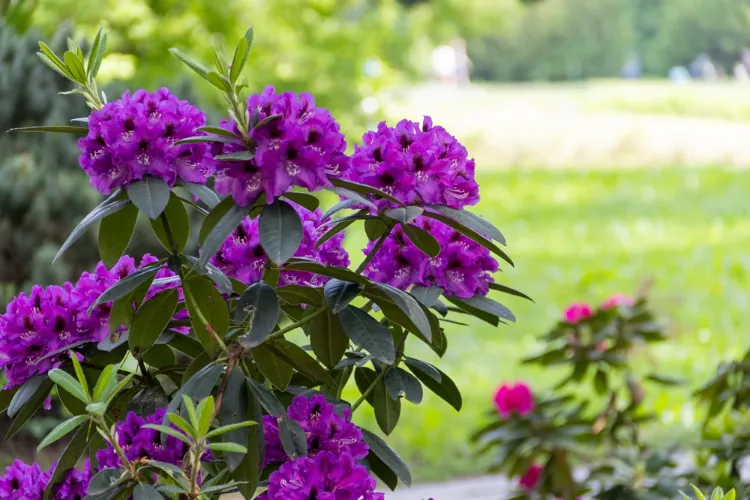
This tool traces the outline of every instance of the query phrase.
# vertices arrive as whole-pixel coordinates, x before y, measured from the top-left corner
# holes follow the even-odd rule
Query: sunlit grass
[[[718,361],[740,353],[750,339],[746,333],[750,271],[750,200],[750,177],[745,172],[714,169],[667,168],[633,171],[524,171],[480,172],[483,200],[474,210],[493,221],[506,235],[509,253],[517,265],[498,275],[498,280],[532,295],[535,303],[501,295],[494,296],[515,310],[519,323],[495,329],[476,320],[467,327],[448,326],[449,350],[439,364],[456,382],[464,394],[464,410],[459,414],[436,397],[428,397],[417,409],[404,402],[401,422],[389,440],[409,460],[419,480],[439,480],[458,475],[480,474],[482,464],[474,459],[467,438],[485,417],[493,390],[504,380],[524,378],[539,390],[548,389],[561,372],[519,366],[519,360],[537,349],[536,338],[558,318],[567,303],[578,300],[601,301],[614,292],[632,293],[645,279],[654,278],[653,304],[667,318],[672,339],[667,345],[637,354],[636,367],[688,378],[694,386],[711,374]],[[646,404],[661,415],[660,436],[682,437],[695,431],[696,416],[690,400],[690,387],[650,393]],[[360,260],[361,236],[356,236],[348,243],[355,260]],[[368,409],[357,416],[358,422],[372,428],[377,427]],[[417,342],[409,346],[428,360],[436,357]]]

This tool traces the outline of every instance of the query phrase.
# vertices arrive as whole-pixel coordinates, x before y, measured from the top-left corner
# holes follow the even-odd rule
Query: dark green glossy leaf
[[[277,325],[280,311],[278,298],[273,287],[263,282],[258,282],[248,287],[237,302],[234,316],[235,322],[242,323],[250,316],[250,323],[246,333],[237,339],[246,348],[251,348],[262,344],[269,336]]]
[[[218,337],[223,337],[229,329],[229,314],[226,303],[216,288],[209,282],[201,278],[193,278],[183,283],[183,291],[193,330],[206,351],[215,354],[219,352],[220,348],[214,336],[209,332],[210,327]]]
[[[126,296],[144,282],[151,280],[161,267],[160,264],[146,266],[137,270],[119,281],[103,293],[99,297],[89,308],[87,312],[89,314],[98,306],[106,302],[116,300]]]
[[[213,192],[210,188],[202,184],[198,184],[184,181],[178,183],[196,197],[210,209],[215,208],[221,201],[217,194]]]
[[[17,389],[9,403],[7,409],[8,409],[7,414],[10,417],[14,417],[29,400],[33,397],[45,380],[45,376],[40,375],[32,378],[27,381]]]
[[[370,472],[380,479],[382,483],[389,487],[394,492],[398,484],[398,477],[378,456],[373,453],[369,453],[366,458],[367,463],[369,466]]]
[[[368,279],[346,268],[335,266],[328,266],[318,263],[299,260],[286,263],[282,270],[291,270],[306,271],[321,275],[366,285],[370,283]]]
[[[187,212],[183,203],[176,195],[172,194],[170,197],[163,214],[166,218],[168,223],[172,238],[178,248],[171,248],[163,222],[162,217],[150,221],[151,226],[156,236],[167,251],[173,253],[179,253],[184,249],[189,237],[190,229],[190,223]]]
[[[325,221],[333,215],[337,213],[342,210],[356,208],[358,201],[350,199],[345,200],[341,201],[330,208],[322,215],[321,221]]]
[[[144,303],[138,310],[129,329],[128,340],[131,350],[144,352],[153,346],[159,336],[165,329],[170,320],[174,315],[178,300],[178,294],[176,289],[171,289],[160,293]]]
[[[227,213],[235,204],[231,197],[227,197],[215,205],[203,221],[199,233],[199,242],[202,246],[206,238],[216,225]]]
[[[373,404],[376,420],[380,428],[386,435],[390,435],[395,428],[400,417],[401,409],[401,402],[400,398],[393,399],[388,393],[385,383],[381,380],[376,386],[374,390]]]
[[[458,301],[468,305],[471,307],[506,320],[514,322],[516,319],[513,313],[505,306],[487,297],[481,296],[476,296],[468,299],[454,299],[453,302]]]
[[[132,204],[127,204],[124,208],[103,218],[100,225],[98,242],[100,255],[102,260],[108,268],[113,267],[124,253],[132,237],[137,219],[138,213],[138,209]]]
[[[331,178],[330,181],[336,187],[341,188],[367,196],[374,196],[377,198],[385,199],[394,203],[402,207],[406,207],[400,200],[378,189],[371,186],[357,183],[337,178]]]
[[[282,391],[285,391],[291,380],[293,373],[293,368],[288,364],[267,345],[260,345],[251,350],[256,365],[263,375],[277,388]]]
[[[423,398],[423,389],[421,383],[410,373],[398,367],[389,370],[385,377],[385,383],[388,393],[392,399],[397,399],[402,395],[409,401],[415,404],[420,404]]]
[[[458,389],[455,384],[445,373],[434,367],[431,367],[440,374],[440,381],[435,380],[433,371],[425,371],[421,365],[416,363],[407,361],[407,366],[418,379],[433,392],[460,412],[462,405],[462,397]]]
[[[377,206],[365,197],[352,190],[334,186],[330,186],[325,188],[327,190],[337,194],[346,199],[339,204],[347,203],[346,208],[355,204],[363,204],[372,209],[377,211]],[[321,220],[325,220],[338,210],[331,209]]]
[[[349,345],[349,339],[345,333],[338,318],[332,311],[329,310],[318,316],[312,321],[307,329],[313,351],[319,360],[330,369],[334,368],[342,358]]]
[[[223,213],[211,228],[202,243],[202,251],[199,261],[199,266],[203,268],[219,249],[222,243],[228,238],[250,211],[250,207],[242,207],[238,206],[233,203],[228,207],[222,202],[207,216],[204,222],[204,228],[213,221],[211,218],[214,212]],[[203,233],[203,226],[201,229],[201,236]]]
[[[174,365],[176,362],[176,358],[175,353],[170,346],[163,344],[159,344],[157,338],[157,345],[155,345],[143,354],[143,359],[146,364],[152,367],[159,368]]]
[[[276,290],[278,297],[282,299],[284,302],[295,305],[304,304],[308,304],[317,307],[322,307],[324,303],[323,291],[322,288],[313,288],[308,286],[294,285],[286,285]]]
[[[242,427],[223,434],[222,441],[235,443],[245,446],[248,450],[247,454],[225,453],[224,458],[231,473],[236,481],[248,481],[248,488],[256,489],[259,476],[260,449],[263,445],[263,434],[262,425],[252,427]],[[235,368],[229,375],[228,381],[223,401],[219,413],[219,418],[222,426],[237,424],[246,421],[262,422],[262,417],[260,408],[246,384],[244,375],[239,368]],[[246,494],[247,498],[253,497]]]
[[[319,381],[323,383],[335,386],[335,381],[325,369],[312,357],[304,350],[295,344],[286,340],[282,339],[266,345],[279,357],[303,375],[310,379]]]
[[[253,379],[252,377],[247,377],[248,384],[254,396],[268,413],[278,418],[283,416],[286,414],[284,406],[279,401],[274,394],[261,384]]]
[[[127,192],[128,196],[134,205],[150,219],[154,219],[160,215],[165,209],[170,198],[170,187],[163,179],[152,176],[147,176],[141,180],[130,184],[127,188]]]
[[[686,380],[682,378],[676,377],[672,377],[655,373],[651,373],[646,376],[646,379],[652,381],[661,385],[670,386],[677,386],[686,384]]]
[[[220,293],[230,295],[233,293],[233,286],[230,278],[214,265],[208,264],[204,267],[196,266],[198,259],[192,256],[181,256],[185,259],[192,265],[194,266],[194,270],[199,274],[206,277],[213,282]]]
[[[497,283],[490,283],[489,286],[491,290],[494,290],[519,297],[524,298],[532,302],[535,302],[529,296],[519,291],[501,284]]]
[[[439,255],[441,248],[439,243],[430,233],[419,227],[414,225],[409,224],[407,225],[402,225],[403,231],[410,241],[425,254],[431,257],[435,257]]]
[[[421,215],[425,211],[421,207],[415,206],[408,206],[406,207],[388,209],[383,212],[384,215],[399,222],[404,225],[408,224]]]
[[[287,199],[299,205],[312,212],[316,210],[319,206],[320,202],[317,197],[311,194],[300,192],[293,192],[286,192],[283,196]]]
[[[144,483],[140,482],[135,487],[133,491],[133,500],[164,500],[164,497],[158,492],[154,486],[148,483]]]
[[[406,356],[404,359],[405,364],[410,368],[414,367],[425,375],[430,377],[436,382],[440,383],[442,380],[441,372],[434,367],[430,364],[417,359]]]
[[[127,479],[127,472],[122,469],[107,468],[94,475],[90,481],[88,488],[88,495],[93,496],[102,495],[108,493],[117,485]]]
[[[349,338],[357,345],[361,346],[378,359],[388,364],[394,363],[396,355],[394,343],[390,331],[362,310],[352,306],[347,306],[338,313],[343,329]]]
[[[287,203],[277,199],[271,204],[263,208],[260,215],[258,226],[259,238],[262,247],[271,261],[277,265],[281,265],[292,257],[298,249],[302,241],[303,230],[301,221],[295,209]]]
[[[427,287],[416,285],[415,284],[409,292],[413,297],[426,307],[431,307],[438,299],[442,294],[444,290],[440,287],[437,286]]]
[[[514,265],[513,262],[508,255],[490,240],[452,219],[440,213],[427,211],[423,213],[425,217],[429,217],[442,222],[447,225],[493,252],[512,266]]]
[[[373,286],[366,289],[368,293],[374,293],[375,289],[381,294],[375,294],[371,297],[379,305],[384,305],[381,300],[377,300],[378,295],[385,297],[397,306],[406,316],[409,320],[409,324],[403,324],[401,325],[415,333],[419,333],[429,341],[432,337],[432,329],[426,313],[414,297],[407,293],[384,283],[374,283]]]
[[[89,129],[86,127],[67,125],[62,125],[58,126],[37,126],[13,128],[10,129],[6,132],[20,132],[33,133],[38,132],[65,133],[81,135],[86,135]]]
[[[465,314],[476,317],[494,326],[498,326],[500,322],[498,316],[474,307],[464,301],[451,296],[446,296],[445,299],[457,306],[454,308],[449,308],[448,310]]]
[[[393,449],[379,437],[366,429],[362,429],[364,441],[368,444],[371,454],[375,455],[397,475],[406,486],[411,486],[411,476],[407,466],[403,459],[399,456],[397,452]]]
[[[15,388],[6,390],[0,390],[0,413],[7,410],[12,400],[20,389],[20,386]]]
[[[315,246],[317,248],[319,247],[342,231],[355,222],[355,220],[346,220],[341,222],[336,223],[317,240]]]
[[[371,368],[363,366],[358,366],[354,372],[355,383],[360,393],[364,395],[375,382],[377,375],[375,371]],[[365,400],[371,405],[374,405],[374,392],[370,391]]]
[[[192,358],[195,358],[204,352],[200,342],[191,337],[186,335],[178,334],[170,341],[169,345],[178,351]]]
[[[438,205],[428,205],[430,209],[440,212],[450,218],[466,227],[494,240],[506,246],[506,240],[500,231],[493,225],[481,217],[465,210],[459,210],[444,206]]]
[[[13,412],[14,419],[9,429],[6,434],[6,441],[12,438],[21,428],[37,411],[42,405],[44,401],[49,394],[54,384],[50,378],[42,377],[42,381],[27,400],[17,411]],[[11,415],[9,410],[8,414]]]
[[[51,500],[53,497],[53,488],[64,479],[66,472],[75,466],[87,447],[96,432],[91,424],[80,427],[61,454],[54,471],[45,489],[44,496],[44,500]]]
[[[288,457],[294,460],[300,457],[307,456],[308,452],[307,441],[305,433],[299,423],[285,416],[279,419],[279,433],[282,446]]]
[[[69,248],[76,241],[97,221],[122,209],[131,203],[129,199],[118,199],[120,191],[116,192],[106,200],[89,212],[70,234],[58,251],[53,261],[53,265]]]
[[[389,225],[384,222],[381,218],[368,218],[365,222],[365,231],[367,236],[370,241],[375,241],[382,237],[389,229]]]
[[[324,295],[329,308],[335,313],[337,313],[346,306],[359,295],[361,288],[360,284],[345,281],[333,278],[324,285]]]

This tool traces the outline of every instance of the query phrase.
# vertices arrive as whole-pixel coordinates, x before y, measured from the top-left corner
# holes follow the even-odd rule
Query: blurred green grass
[[[525,379],[537,390],[548,389],[561,373],[519,366],[519,360],[537,349],[536,338],[558,318],[567,303],[580,300],[600,302],[614,292],[633,293],[643,281],[653,277],[652,302],[668,321],[672,339],[662,347],[637,354],[636,370],[657,369],[664,373],[689,378],[692,388],[711,374],[719,360],[738,355],[747,344],[745,332],[750,272],[750,200],[750,177],[743,171],[715,168],[693,169],[667,167],[633,171],[513,170],[479,172],[482,202],[472,210],[491,220],[506,234],[509,253],[517,265],[496,276],[499,281],[528,293],[536,303],[498,294],[493,296],[513,309],[519,322],[496,329],[475,320],[467,327],[447,326],[449,349],[438,365],[456,381],[464,396],[464,409],[459,414],[437,397],[429,396],[418,408],[405,401],[399,426],[388,440],[411,464],[416,481],[481,474],[484,461],[475,459],[467,437],[485,420],[494,389],[504,380]],[[690,387],[650,391],[646,404],[660,415],[661,421],[651,431],[663,445],[695,435],[697,418],[690,397]],[[347,244],[355,262],[360,259],[363,235],[352,235]],[[409,346],[420,358],[436,361],[436,356],[416,341]],[[355,416],[358,423],[376,429],[370,407]],[[350,386],[348,396],[357,395]]]

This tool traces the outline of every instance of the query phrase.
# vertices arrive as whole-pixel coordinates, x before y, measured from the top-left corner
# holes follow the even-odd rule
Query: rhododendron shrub
[[[596,498],[674,498],[685,483],[680,478],[673,459],[668,453],[650,450],[640,437],[641,424],[653,418],[643,407],[647,384],[677,385],[680,380],[654,373],[633,373],[628,360],[636,348],[666,340],[663,327],[649,308],[645,298],[632,299],[617,293],[597,307],[579,301],[567,307],[558,323],[542,339],[544,347],[541,353],[526,359],[524,363],[540,365],[546,368],[563,367],[565,374],[550,386],[533,387],[521,382],[501,384],[492,398],[495,407],[492,422],[472,436],[482,453],[494,453],[492,471],[501,471],[514,478],[517,499],[557,499],[574,500],[587,493],[596,485]],[[587,475],[583,480],[573,473],[577,467],[585,468]]]
[[[11,437],[41,408],[62,404],[69,417],[42,440],[40,450],[66,436],[69,440],[54,468],[45,473],[38,465],[14,464],[0,480],[2,498],[62,498],[209,499],[234,490],[249,499],[382,500],[377,481],[392,489],[412,481],[407,465],[380,435],[389,435],[398,423],[404,400],[418,405],[428,389],[460,411],[463,398],[448,373],[412,355],[414,344],[425,344],[442,358],[449,343],[442,325],[460,313],[496,325],[516,318],[490,294],[525,295],[494,280],[501,261],[511,264],[501,231],[465,208],[480,201],[474,162],[458,140],[429,118],[382,125],[359,140],[343,136],[335,118],[308,94],[247,88],[240,78],[253,41],[250,29],[228,57],[217,49],[211,68],[172,48],[173,54],[224,96],[229,108],[219,124],[207,124],[204,112],[165,89],[129,91],[109,102],[95,82],[108,37],[100,30],[87,55],[71,40],[66,54],[58,55],[40,42],[40,59],[73,83],[72,93],[83,97],[91,110],[89,117],[72,117],[69,125],[25,128],[17,131],[79,134],[81,172],[105,198],[80,224],[61,247],[58,256],[97,224],[101,263],[74,283],[38,287],[16,297],[0,318],[1,409],[13,418]],[[124,257],[139,214],[144,214],[163,250],[159,256]],[[496,403],[514,418],[536,411],[529,392],[515,387],[509,399]],[[352,266],[343,244],[347,227],[363,225],[369,241]],[[356,425],[359,408],[373,406],[380,436]],[[333,192],[341,201],[323,210],[315,191]],[[200,246],[192,256],[185,249],[192,232]]]

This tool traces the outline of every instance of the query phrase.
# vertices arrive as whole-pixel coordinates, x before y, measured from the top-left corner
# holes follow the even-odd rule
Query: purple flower
[[[49,475],[43,471],[37,463],[27,465],[20,460],[15,460],[10,466],[6,467],[6,474],[0,477],[0,498],[11,500],[42,500],[44,490],[49,480]]]
[[[461,298],[468,298],[478,295],[486,295],[489,290],[489,284],[494,281],[492,274],[498,270],[498,264],[487,249],[443,223],[421,216],[415,221],[416,225],[429,232],[440,244],[440,253],[435,257],[429,258],[410,241],[400,226],[396,227],[368,266],[364,274],[372,280],[385,283],[403,290],[412,285],[438,286],[444,289],[445,295]],[[375,245],[372,241],[363,252],[368,255]]]
[[[139,416],[133,412],[129,412],[124,421],[116,422],[115,429],[119,443],[129,461],[135,461],[144,458],[173,464],[181,467],[183,459],[188,450],[187,444],[171,436],[166,437],[165,446],[161,444],[161,434],[158,430],[142,427],[147,424],[157,424],[161,425],[166,413],[166,409],[160,408],[155,413],[144,418]],[[99,464],[99,469],[122,467],[121,460],[112,446],[108,444],[107,448],[101,450],[96,453],[96,457]]]
[[[93,111],[89,118],[89,131],[86,137],[79,140],[78,146],[81,152],[79,163],[90,178],[91,184],[103,194],[109,194],[115,187],[122,187],[150,175],[164,179],[171,187],[179,179],[203,184],[210,173],[205,165],[210,165],[209,146],[205,144],[174,145],[179,140],[201,134],[196,128],[205,125],[205,114],[187,102],[180,100],[165,87],[153,93],[140,89],[131,95],[127,90],[120,99],[107,103],[101,110]]]
[[[433,125],[430,117],[425,117],[422,124],[403,119],[393,129],[381,121],[376,131],[368,131],[363,137],[363,144],[355,146],[355,151],[351,158],[351,164],[346,176],[352,181],[373,186],[390,194],[405,203],[436,204],[459,208],[477,203],[479,199],[478,185],[474,178],[475,163],[473,159],[469,159],[467,151],[459,142],[442,127]],[[379,208],[390,205],[388,201],[379,200]]]
[[[317,500],[381,500],[385,498],[383,494],[375,492],[376,482],[365,467],[358,464],[352,456],[346,453],[338,455],[324,450],[313,457],[303,457],[284,463],[281,468],[270,475],[268,490],[260,496],[258,500],[308,500],[313,498]]]
[[[344,136],[340,133],[338,124],[327,110],[315,106],[314,98],[308,93],[295,94],[291,92],[277,93],[272,86],[267,86],[262,93],[250,96],[247,101],[250,117],[257,112],[259,121],[275,115],[281,116],[250,131],[249,136],[254,154],[252,159],[245,161],[216,161],[216,188],[219,193],[230,195],[238,205],[245,206],[250,205],[264,192],[269,203],[293,186],[300,186],[312,191],[331,184],[327,177],[340,175],[347,166],[348,159],[345,154],[346,144]],[[213,154],[229,154],[245,150],[246,145],[217,143],[214,147]],[[239,134],[236,123],[223,120],[221,127]]]
[[[80,342],[98,342],[109,336],[109,322],[112,302],[101,304],[88,313],[89,307],[94,304],[101,294],[116,283],[136,270],[135,260],[124,255],[110,270],[101,261],[92,273],[84,272],[75,285],[67,283],[62,286],[34,286],[28,296],[22,292],[9,303],[4,314],[0,318],[0,370],[4,370],[7,381],[6,390],[24,383],[35,375],[44,374],[60,365],[64,360],[65,352],[44,358],[49,354]],[[147,300],[163,289],[179,286],[179,282],[154,285],[147,295]],[[158,278],[166,278],[174,274],[165,268],[156,273]],[[146,254],[138,267],[154,262],[156,258]]]
[[[212,257],[210,262],[229,276],[248,284],[260,281],[266,260],[266,253],[260,245],[258,233],[258,220],[247,217],[222,245],[216,255]],[[348,254],[342,247],[344,236],[343,232],[338,234],[315,249],[315,244],[328,228],[321,227],[321,210],[310,211],[294,203],[290,203],[297,211],[303,223],[303,241],[294,256],[311,259],[329,265],[346,267],[350,264]],[[324,284],[329,278],[308,272],[294,271],[285,271],[280,274],[279,285],[298,284],[317,286]]]
[[[88,486],[92,476],[90,460],[86,460],[84,466],[84,470],[80,471],[74,468],[67,471],[64,481],[53,488],[55,500],[82,500],[87,494]],[[47,474],[51,477],[58,463],[54,463]]]
[[[336,414],[334,404],[326,402],[325,397],[321,395],[315,395],[310,398],[301,395],[295,397],[287,410],[288,417],[300,424],[307,437],[309,455],[314,456],[321,452],[330,452],[336,455],[346,454],[357,460],[367,457],[368,447],[364,441],[361,429],[351,422],[351,412],[346,408],[342,411],[343,415]],[[266,464],[286,460],[286,455],[280,442],[278,424],[275,418],[271,416],[264,416],[265,456]]]

